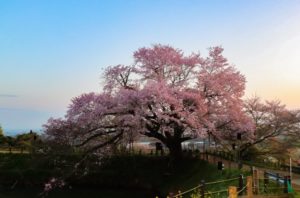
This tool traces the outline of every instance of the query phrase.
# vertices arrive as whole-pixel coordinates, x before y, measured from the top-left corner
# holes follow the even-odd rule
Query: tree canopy
[[[233,136],[237,133],[241,133],[250,138],[255,127],[252,121],[243,110],[243,98],[245,87],[245,78],[233,65],[229,64],[226,58],[222,55],[223,49],[219,47],[210,47],[208,57],[203,57],[196,53],[186,55],[180,50],[170,46],[157,44],[149,48],[143,47],[134,52],[134,63],[130,65],[119,65],[107,67],[104,73],[105,82],[103,91],[99,93],[86,93],[72,99],[65,118],[51,119],[44,126],[48,137],[65,144],[80,147],[87,152],[107,152],[115,143],[130,140],[142,135],[156,138],[168,147],[171,155],[175,158],[181,155],[181,142],[196,137],[204,137],[210,135],[219,140]]]

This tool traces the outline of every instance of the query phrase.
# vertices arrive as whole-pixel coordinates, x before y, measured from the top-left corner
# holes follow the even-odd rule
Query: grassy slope
[[[236,177],[239,175],[239,171],[225,171],[221,172],[217,170],[215,166],[210,165],[203,161],[191,158],[183,160],[177,163],[175,168],[170,168],[167,157],[141,156],[118,156],[106,161],[101,169],[97,168],[92,168],[89,175],[78,179],[75,176],[72,181],[72,186],[82,193],[73,190],[73,194],[70,190],[63,192],[52,194],[53,197],[67,197],[66,193],[71,197],[76,197],[76,195],[89,191],[90,197],[93,197],[93,191],[96,197],[102,197],[101,194],[105,197],[119,197],[118,194],[122,193],[124,197],[133,197],[126,195],[136,194],[140,197],[151,197],[155,195],[165,196],[169,192],[176,192],[179,190],[183,191],[198,185],[203,178],[207,182]],[[55,176],[57,170],[48,162],[44,158],[38,159],[36,157],[32,158],[27,155],[6,155],[0,157],[0,181],[2,185],[8,181],[12,181],[20,180],[31,185],[36,185],[33,190],[23,189],[12,191],[0,192],[0,197],[21,197],[26,193],[31,197],[32,193],[40,192],[42,184],[51,174]],[[208,186],[209,191],[213,191],[217,189],[225,189],[230,183]],[[96,186],[99,190],[95,190]],[[234,182],[235,186],[238,183]],[[83,187],[83,190],[78,189]],[[36,183],[43,182],[40,184]]]

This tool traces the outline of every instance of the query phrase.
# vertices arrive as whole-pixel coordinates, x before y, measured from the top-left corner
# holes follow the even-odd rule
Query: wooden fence
[[[168,198],[215,198],[236,198],[241,196],[251,198],[255,195],[274,196],[282,196],[287,194],[293,192],[290,176],[283,176],[276,173],[264,171],[259,170],[254,168],[251,176],[247,176],[245,179],[242,174],[238,177],[224,180],[209,182],[201,181],[200,184],[190,189],[183,191],[179,191],[175,193],[169,193]],[[224,188],[213,191],[209,191],[209,186],[223,183]],[[238,185],[232,185],[233,180]]]

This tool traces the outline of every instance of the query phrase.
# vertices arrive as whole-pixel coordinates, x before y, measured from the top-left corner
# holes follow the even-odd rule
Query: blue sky
[[[279,99],[290,108],[300,108],[300,55],[300,29],[299,22],[300,0],[254,0],[250,1],[236,0],[196,0],[132,0],[124,1],[109,0],[105,1],[79,0],[51,0],[37,1],[0,0],[0,123],[5,130],[18,129],[38,129],[51,116],[63,116],[71,98],[85,92],[101,91],[101,73],[106,66],[122,63],[127,64],[132,63],[132,52],[141,47],[157,43],[168,44],[182,49],[187,53],[194,51],[200,51],[204,56],[208,47],[218,45],[222,45],[225,49],[225,54],[247,78],[247,85],[246,96],[258,95],[266,99]]]

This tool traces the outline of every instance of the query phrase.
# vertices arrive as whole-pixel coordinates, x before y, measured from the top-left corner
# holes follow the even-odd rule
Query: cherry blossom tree
[[[243,112],[243,102],[241,98],[244,94],[245,84],[245,78],[234,66],[229,64],[226,58],[222,55],[223,49],[219,47],[210,48],[208,57],[204,58],[197,53],[186,55],[180,50],[169,46],[157,44],[149,48],[141,48],[134,52],[134,65],[120,65],[108,67],[104,73],[105,83],[103,92],[84,94],[73,99],[64,119],[50,119],[45,126],[46,133],[49,137],[71,145],[83,148],[86,152],[109,151],[112,146],[119,142],[143,135],[155,138],[160,141],[169,149],[171,158],[176,159],[181,158],[181,143],[186,140],[197,137],[210,135],[220,141],[239,132],[250,137],[254,127],[252,120]]]

